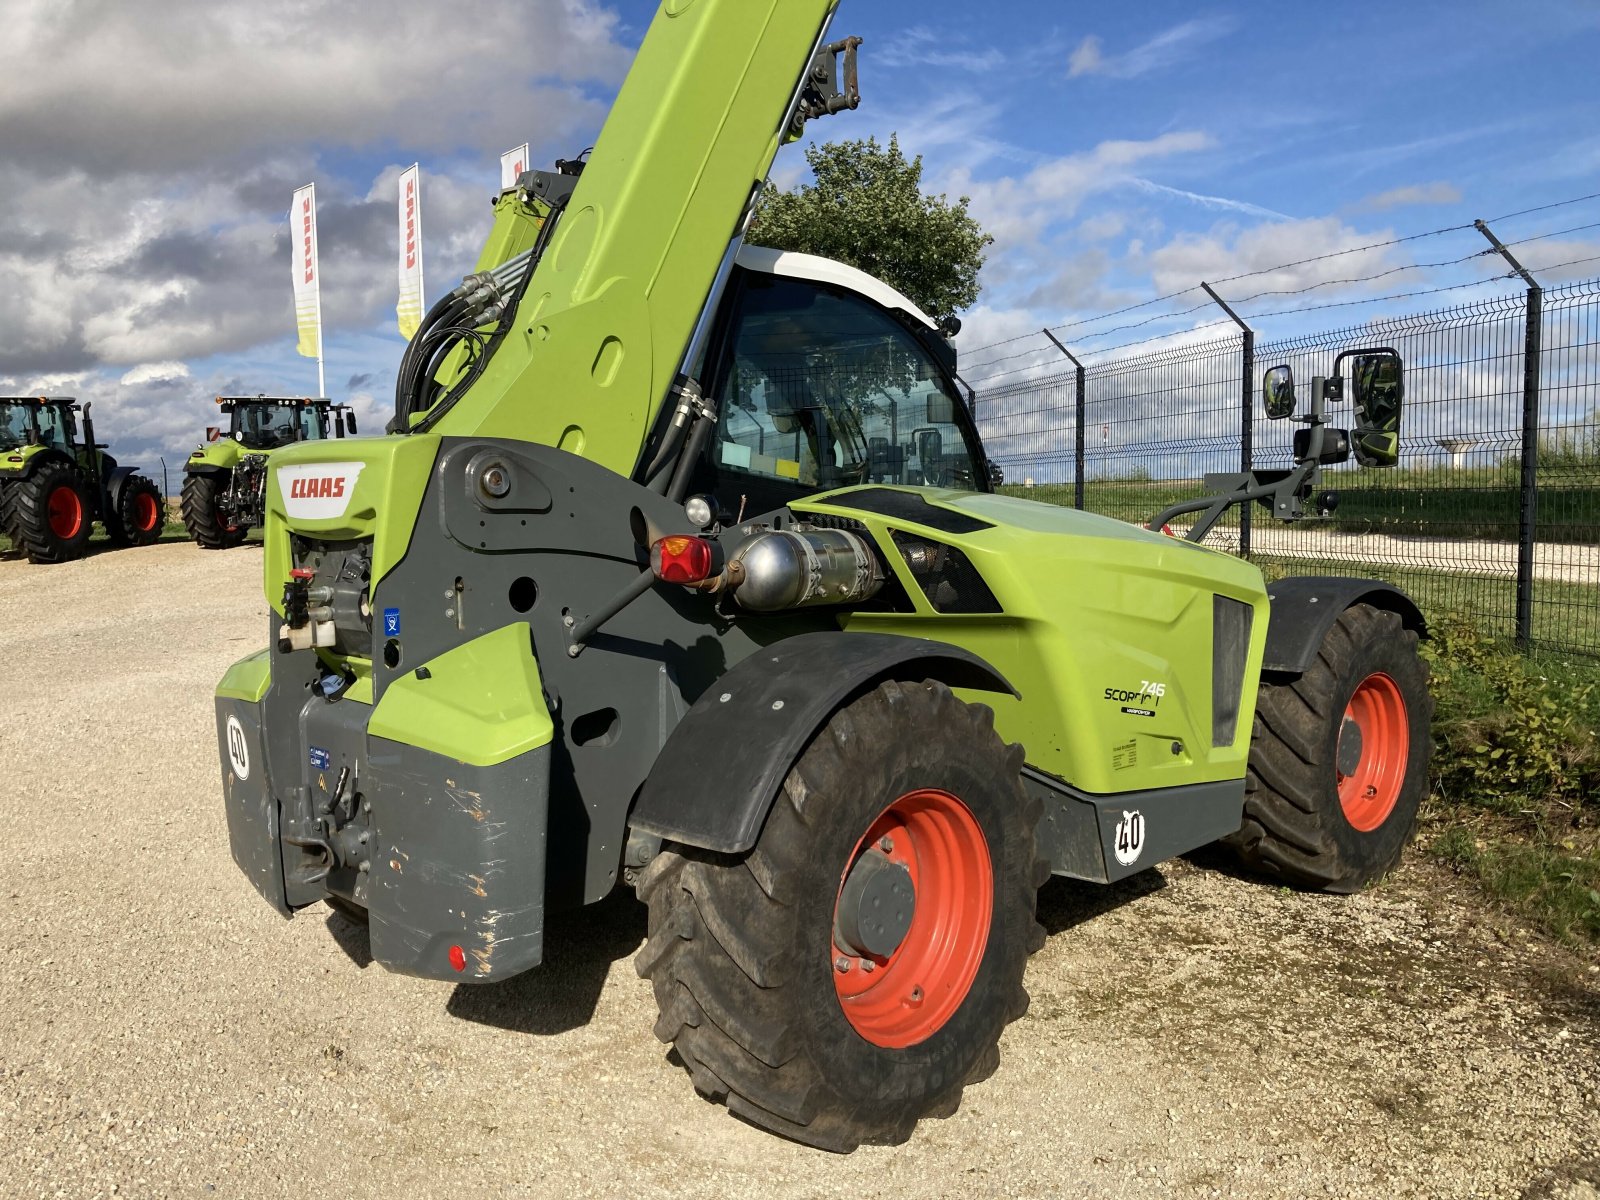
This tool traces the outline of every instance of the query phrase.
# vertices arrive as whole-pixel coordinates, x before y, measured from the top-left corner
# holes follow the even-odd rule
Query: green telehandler
[[[1219,479],[1185,538],[998,494],[949,342],[912,300],[840,263],[745,244],[750,210],[778,149],[813,119],[857,106],[856,39],[829,40],[836,0],[664,0],[587,162],[527,173],[503,196],[479,269],[433,307],[401,360],[390,436],[277,451],[267,472],[264,568],[269,645],[229,669],[215,694],[219,760],[234,860],[284,917],[322,900],[368,924],[372,957],[392,971],[485,985],[539,965],[547,912],[594,903],[627,885],[648,905],[648,937],[635,963],[658,999],[657,1037],[675,1047],[697,1090],[762,1128],[830,1151],[903,1140],[997,1068],[1001,1030],[1025,1012],[1024,964],[1044,940],[1034,902],[1050,873],[1107,884],[1219,839],[1277,882],[1338,892],[1362,888],[1392,868],[1413,828],[1431,753],[1421,614],[1403,594],[1371,580],[1306,577],[1266,586],[1255,565],[1196,544],[1228,504],[1262,502],[1286,520],[1314,514],[1319,467],[1356,451],[1377,462],[1398,443],[1402,369],[1382,347],[1351,355],[1356,429],[1333,429],[1325,418],[1347,383],[1339,367],[1315,380],[1290,468]],[[1293,416],[1295,386],[1284,370],[1266,380],[1272,414]]]
[[[250,529],[263,523],[267,462],[275,451],[303,441],[317,441],[358,432],[351,407],[319,398],[258,396],[216,397],[219,413],[230,418],[230,428],[208,427],[206,440],[187,459],[180,507],[189,536],[204,549],[228,548],[243,543]]]
[[[156,485],[132,466],[120,466],[101,443],[96,443],[90,403],[80,405],[71,397],[0,397],[0,531],[10,538],[14,549],[36,564],[66,563],[83,555],[96,520],[100,521],[114,545],[146,545],[158,541],[165,524],[165,504]],[[78,438],[78,415],[82,413],[83,439]]]

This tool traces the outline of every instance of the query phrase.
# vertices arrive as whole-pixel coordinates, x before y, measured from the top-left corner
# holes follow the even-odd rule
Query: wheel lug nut
[[[834,964],[837,971],[844,974],[850,970],[850,959],[842,955],[837,957]]]
[[[863,972],[869,973],[875,970],[876,963],[869,959],[863,959],[861,963],[861,968]]]

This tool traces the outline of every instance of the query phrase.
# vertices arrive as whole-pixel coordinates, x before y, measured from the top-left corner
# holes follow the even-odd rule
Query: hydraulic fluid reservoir
[[[727,577],[738,605],[750,611],[769,612],[815,605],[855,603],[872,597],[884,583],[883,568],[870,542],[859,534],[840,530],[803,528],[762,532],[738,545],[729,562]]]

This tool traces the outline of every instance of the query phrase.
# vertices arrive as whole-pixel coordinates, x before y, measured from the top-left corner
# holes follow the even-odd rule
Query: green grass
[[[1515,541],[1520,517],[1520,497],[1515,469],[1398,468],[1386,471],[1326,472],[1319,486],[1339,493],[1339,506],[1332,516],[1319,520],[1317,527],[1342,532]],[[1592,470],[1576,473],[1554,470],[1539,474],[1536,538],[1544,542],[1591,543],[1600,539],[1600,472]],[[1087,510],[1142,524],[1169,505],[1206,495],[1198,480],[1087,480],[1084,487]],[[1075,502],[1072,484],[1041,484],[1032,488],[1006,483],[1001,493],[1069,506]]]

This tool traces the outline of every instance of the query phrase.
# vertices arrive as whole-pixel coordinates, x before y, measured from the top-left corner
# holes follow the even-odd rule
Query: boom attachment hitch
[[[857,51],[862,42],[861,37],[851,36],[822,46],[817,52],[803,82],[788,132],[791,138],[800,138],[805,121],[857,108],[861,100],[858,83]]]
[[[1204,474],[1203,485],[1211,495],[1169,506],[1148,523],[1147,528],[1160,531],[1172,518],[1192,512],[1201,513],[1185,536],[1191,542],[1200,542],[1230,506],[1255,501],[1270,509],[1274,517],[1288,522],[1303,518],[1324,464],[1346,463],[1353,453],[1361,466],[1392,467],[1398,463],[1399,433],[1403,393],[1403,365],[1399,352],[1386,346],[1344,351],[1336,357],[1331,377],[1312,376],[1310,410],[1305,417],[1294,417],[1296,403],[1292,369],[1286,365],[1273,366],[1263,377],[1263,408],[1269,420],[1292,418],[1306,427],[1293,432],[1293,468]],[[1325,418],[1325,404],[1345,399],[1345,380],[1339,370],[1345,359],[1352,359],[1351,381],[1356,420],[1353,431],[1328,427]],[[1314,509],[1317,516],[1328,516],[1338,506],[1338,492],[1324,491],[1315,495]]]

